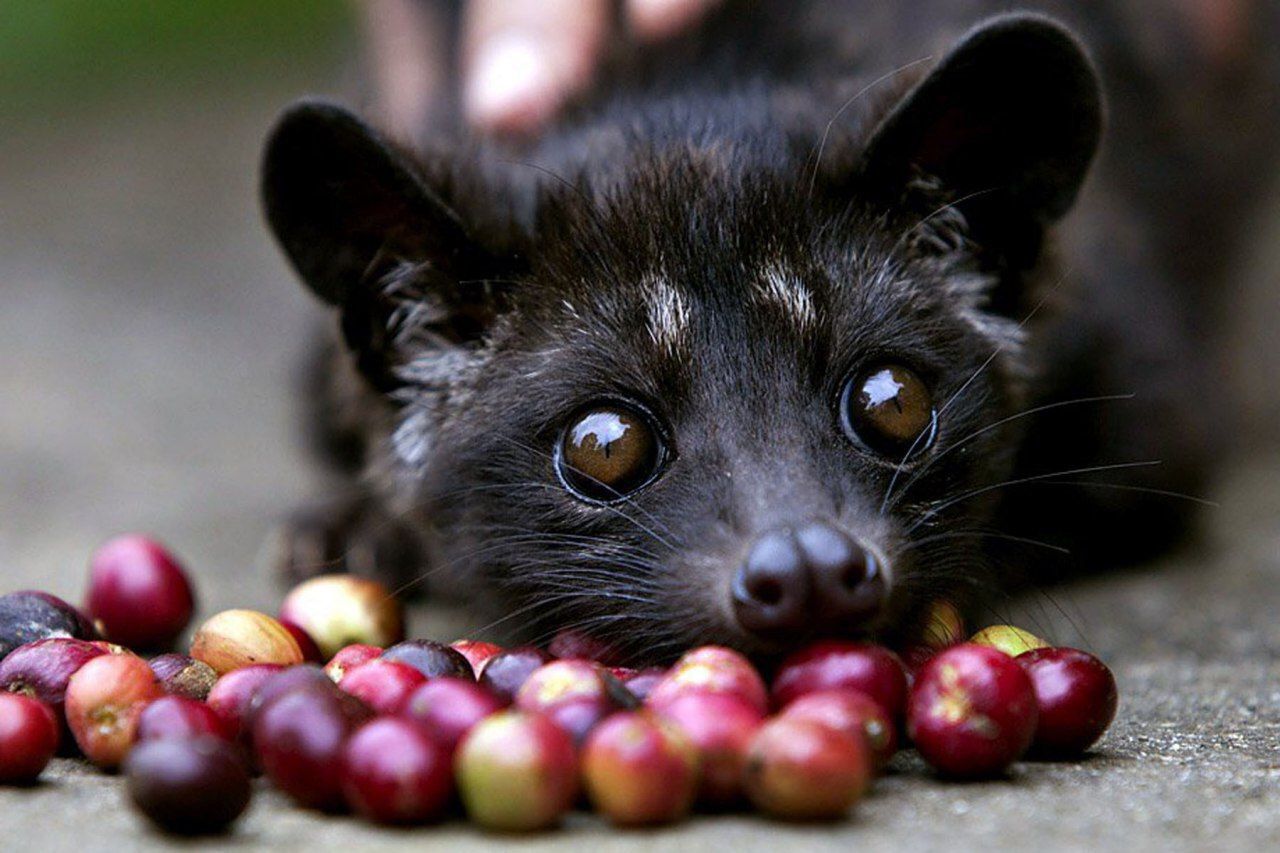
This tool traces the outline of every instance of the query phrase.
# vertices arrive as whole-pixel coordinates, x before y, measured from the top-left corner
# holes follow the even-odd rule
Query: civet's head
[[[588,165],[528,191],[509,176],[532,170],[492,160],[482,173],[474,155],[413,162],[338,107],[304,103],[283,116],[265,153],[264,192],[269,222],[297,270],[315,293],[339,310],[344,335],[363,374],[390,401],[388,423],[372,465],[398,505],[435,533],[434,570],[470,578],[476,595],[535,632],[573,624],[652,658],[695,642],[718,641],[763,654],[821,635],[882,635],[909,621],[927,595],[970,583],[982,567],[980,535],[997,482],[1007,476],[1025,373],[1023,320],[1046,228],[1069,209],[1093,157],[1101,126],[1100,90],[1090,63],[1070,35],[1041,18],[1001,18],[975,31],[897,98],[865,98],[826,128],[830,114],[763,122],[679,104],[663,115],[578,138]]]

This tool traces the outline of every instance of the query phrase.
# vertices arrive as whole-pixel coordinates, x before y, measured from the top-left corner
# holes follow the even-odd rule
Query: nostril
[[[783,529],[763,534],[752,546],[733,583],[733,602],[738,621],[748,632],[771,633],[799,630],[803,626],[810,597],[811,584],[808,567],[790,529]]]
[[[797,531],[796,538],[811,575],[817,609],[813,616],[826,627],[853,630],[860,628],[880,610],[887,592],[880,565],[873,553],[847,533],[825,522],[813,522]]]
[[[748,588],[752,597],[761,603],[770,606],[776,605],[783,599],[783,590],[781,585],[778,581],[771,579],[761,579]]]
[[[840,579],[843,586],[847,589],[852,589],[858,586],[865,578],[866,574],[863,566],[855,564],[850,564],[844,571]]]
[[[853,559],[844,570],[840,577],[840,582],[845,589],[852,591],[858,589],[868,582],[876,579],[879,574],[879,565],[875,557],[870,551],[859,549],[858,554],[862,559]]]

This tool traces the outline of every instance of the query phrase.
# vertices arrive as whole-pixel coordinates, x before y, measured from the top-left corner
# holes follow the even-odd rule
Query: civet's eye
[[[930,390],[917,374],[908,368],[898,365],[880,365],[853,377],[848,381],[842,393],[841,412],[843,427],[850,437],[897,461],[926,449],[935,437],[937,416]]]
[[[665,451],[660,438],[646,414],[625,405],[609,402],[579,410],[571,419],[560,440],[555,459],[560,478],[571,491],[589,500],[604,502],[617,500],[640,488],[653,479],[664,461]]]

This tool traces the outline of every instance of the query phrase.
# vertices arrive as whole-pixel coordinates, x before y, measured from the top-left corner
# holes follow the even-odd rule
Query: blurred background
[[[0,560],[6,589],[37,585],[78,601],[88,553],[103,538],[127,529],[147,529],[174,545],[196,572],[206,609],[237,603],[268,605],[275,593],[254,563],[270,521],[314,491],[292,416],[291,381],[301,349],[322,314],[297,284],[261,224],[256,195],[257,159],[266,130],[284,104],[305,93],[324,93],[357,103],[359,35],[351,4],[318,0],[210,0],[206,2],[64,0],[0,0]]]
[[[234,604],[270,606],[277,594],[257,563],[271,521],[320,491],[293,419],[292,380],[301,353],[323,314],[298,285],[261,225],[255,187],[258,153],[267,129],[283,105],[303,94],[319,92],[367,109],[370,73],[361,35],[374,7],[319,0],[185,2],[76,0],[0,0],[0,459],[0,559],[6,588],[37,586],[77,599],[87,556],[98,542],[122,530],[143,529],[171,543],[206,581],[202,586],[205,610]],[[1273,471],[1280,406],[1280,350],[1274,333],[1280,320],[1280,204],[1254,223],[1254,249],[1241,261],[1228,376],[1248,417],[1233,458],[1221,460],[1224,473]]]

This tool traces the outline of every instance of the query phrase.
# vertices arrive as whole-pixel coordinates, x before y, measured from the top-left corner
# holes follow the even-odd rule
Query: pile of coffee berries
[[[653,825],[678,821],[697,809],[753,808],[783,820],[836,820],[858,802],[905,741],[941,776],[957,778],[996,777],[1025,755],[1058,758],[1080,756],[1100,738],[1117,710],[1116,682],[1104,664],[1084,651],[1056,647],[1013,625],[990,626],[965,640],[964,622],[950,603],[934,604],[921,642],[897,654],[884,647],[841,640],[820,641],[784,659],[767,682],[747,658],[726,647],[706,646],[688,651],[669,668],[628,669],[600,640],[564,631],[545,649],[465,640],[445,643],[405,638],[402,607],[377,581],[330,575],[308,581],[288,594],[277,617],[245,609],[219,612],[196,627],[186,655],[168,649],[192,618],[196,599],[185,571],[166,549],[146,537],[129,536],[110,541],[93,557],[84,611],[46,593],[22,591],[0,597],[0,784],[32,784],[56,752],[80,756],[105,770],[122,769],[128,798],[155,826],[174,834],[224,832],[249,806],[257,773],[301,807],[399,826],[438,822],[459,813],[491,831],[549,829],[582,801],[617,826]],[[130,649],[164,652],[148,661]]]

